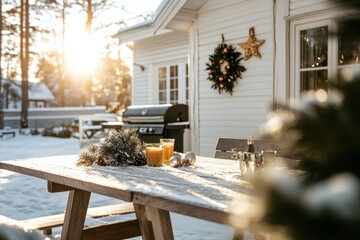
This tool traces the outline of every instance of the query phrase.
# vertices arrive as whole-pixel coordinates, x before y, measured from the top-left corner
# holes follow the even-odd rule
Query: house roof
[[[46,85],[41,82],[29,82],[29,92],[28,96],[29,100],[41,100],[54,101],[56,100],[54,96]],[[3,88],[5,83],[6,83],[10,84],[10,88],[20,97],[21,97],[22,88],[21,87],[21,81],[19,80],[13,80],[3,79],[3,85],[2,83]]]
[[[41,82],[36,82],[38,83],[31,82],[29,85],[29,99],[36,100],[55,100],[55,98],[54,96],[46,85]]]
[[[124,28],[120,29],[113,37],[121,39],[120,40],[120,42],[125,42],[134,41],[145,38],[150,37],[154,35],[153,32],[154,24],[160,14],[166,6],[170,1],[171,0],[163,0],[158,7],[155,12],[155,14],[153,18],[149,20],[144,20],[146,21]]]
[[[157,9],[155,13],[155,17],[151,20],[143,22],[139,24],[122,29],[116,34],[113,36],[120,39],[120,42],[126,42],[139,40],[147,38],[152,36],[157,35],[176,30],[177,31],[187,31],[193,22],[196,18],[197,10],[207,2],[207,0],[163,0]]]

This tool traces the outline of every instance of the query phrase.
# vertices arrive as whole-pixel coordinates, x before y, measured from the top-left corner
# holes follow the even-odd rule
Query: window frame
[[[178,87],[178,96],[177,103],[189,104],[189,99],[186,99],[186,92],[190,90],[186,86],[186,80],[189,79],[189,71],[185,71],[189,66],[188,61],[184,59],[170,61],[154,64],[153,86],[154,92],[153,102],[156,104],[160,104],[159,95],[160,94],[159,87],[159,68],[166,68],[166,102],[162,104],[175,104],[171,102],[170,95],[171,90],[170,87],[170,70],[171,66],[177,66],[178,76],[177,75]]]
[[[308,71],[305,69],[301,69],[301,65],[300,40],[301,31],[308,30],[325,26],[329,27],[328,28],[328,33],[335,31],[337,27],[337,24],[333,18],[328,18],[320,19],[317,17],[312,17],[304,19],[290,21],[290,45],[289,43],[290,51],[290,84],[289,82],[290,89],[289,94],[290,92],[290,106],[295,107],[299,105],[301,98],[301,72]],[[334,76],[336,76],[337,70],[339,66],[337,62],[338,54],[338,39],[328,34],[328,49],[327,56],[328,62],[326,67],[319,67],[315,70],[327,70],[328,78],[328,98],[332,98],[332,84],[335,80]]]

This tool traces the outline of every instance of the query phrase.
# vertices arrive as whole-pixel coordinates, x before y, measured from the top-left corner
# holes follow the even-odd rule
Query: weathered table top
[[[233,214],[238,214],[231,207],[236,200],[250,205],[262,200],[258,196],[259,191],[255,190],[252,184],[239,176],[239,166],[237,161],[198,157],[195,165],[186,167],[174,168],[166,165],[162,167],[136,166],[112,167],[93,166],[89,167],[76,166],[78,155],[61,156],[13,160],[0,162],[0,168],[41,178],[53,182],[83,190],[110,196],[128,201],[133,201],[134,196],[144,196],[165,201],[157,207],[205,219],[222,223],[232,224],[221,218]],[[206,216],[204,209],[210,211],[212,216]],[[175,206],[170,206],[172,202]]]

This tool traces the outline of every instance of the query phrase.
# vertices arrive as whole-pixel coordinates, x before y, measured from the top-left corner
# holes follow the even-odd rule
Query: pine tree
[[[338,91],[340,101],[324,103],[313,101],[307,104],[305,108],[295,110],[284,107],[278,110],[274,117],[281,127],[276,129],[269,127],[272,131],[265,132],[264,136],[283,145],[289,154],[294,154],[300,161],[299,168],[307,173],[304,180],[300,182],[295,182],[283,176],[281,185],[278,181],[273,181],[268,190],[268,199],[266,211],[263,221],[271,225],[283,226],[288,232],[290,239],[352,239],[360,234],[360,103],[358,96],[360,92],[360,76],[352,81],[336,84],[335,87]]]

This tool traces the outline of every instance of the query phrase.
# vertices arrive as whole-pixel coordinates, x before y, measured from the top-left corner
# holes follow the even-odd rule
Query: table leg
[[[142,195],[144,194],[135,193],[133,197],[133,202],[135,211],[139,222],[142,235],[143,239],[170,240],[174,239],[172,226],[169,211],[160,209],[162,205],[162,201],[157,198],[152,198],[148,196]],[[148,223],[151,220],[151,231],[153,231],[153,234],[151,234]]]
[[[138,219],[142,237],[143,240],[154,240],[154,234],[151,222],[149,220],[146,213],[145,206],[143,205],[134,203],[134,208],[137,219]]]
[[[92,137],[93,133],[91,130],[88,130],[84,131],[84,133],[87,139],[90,139]]]
[[[172,240],[174,239],[171,221],[170,215],[168,211],[152,207],[148,207],[151,212],[152,226],[153,226],[154,234],[156,240]]]
[[[61,240],[80,240],[82,236],[82,233],[86,216],[88,206],[91,193],[83,190],[76,189],[69,192],[69,196],[66,210],[65,215],[64,222],[61,234]]]

